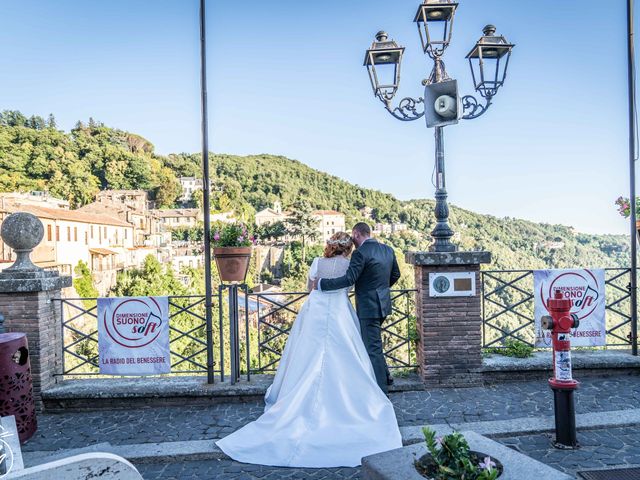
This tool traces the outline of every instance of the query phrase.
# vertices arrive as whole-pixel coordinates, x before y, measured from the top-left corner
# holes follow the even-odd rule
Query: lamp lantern
[[[450,43],[452,34],[454,19],[458,3],[451,0],[425,0],[419,7],[414,20],[417,24],[423,48],[423,52],[432,56],[441,56]]]
[[[376,97],[383,101],[391,101],[395,95],[398,89],[400,81],[400,70],[402,58],[405,49],[399,45],[393,40],[389,40],[388,33],[381,31],[376,34],[376,39],[366,53],[364,64],[368,69],[372,87]]]
[[[510,58],[514,45],[508,42],[504,36],[496,35],[496,27],[492,25],[487,25],[483,31],[484,34],[467,56],[469,60],[476,91],[483,97],[489,99],[496,95],[499,88],[503,86],[505,80]]]

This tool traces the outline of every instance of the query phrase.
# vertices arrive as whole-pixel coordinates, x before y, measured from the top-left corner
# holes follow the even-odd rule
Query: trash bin
[[[28,346],[26,334],[22,333],[0,333],[0,416],[11,416],[15,417],[20,442],[23,443],[33,436],[37,428],[37,424]]]

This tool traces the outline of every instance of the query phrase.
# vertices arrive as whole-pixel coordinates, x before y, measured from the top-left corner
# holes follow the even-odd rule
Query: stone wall
[[[482,322],[480,264],[490,262],[490,256],[486,251],[448,254],[422,253],[407,254],[407,262],[414,264],[417,293],[416,311],[419,337],[418,358],[420,373],[426,386],[463,387],[480,385],[482,381]],[[429,274],[438,273],[475,272],[476,295],[471,297],[430,297]]]
[[[4,327],[7,332],[18,332],[27,334],[33,384],[33,391],[37,409],[42,410],[42,392],[57,383],[56,374],[62,373],[62,341],[60,309],[62,305],[56,300],[60,298],[60,290],[19,293],[0,293],[0,311],[5,317]]]

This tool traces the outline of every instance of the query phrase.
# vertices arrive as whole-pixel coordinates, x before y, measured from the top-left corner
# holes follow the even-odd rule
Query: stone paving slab
[[[578,432],[578,441],[581,447],[577,450],[557,450],[552,445],[554,434],[525,435],[499,439],[501,443],[559,470],[572,475],[581,470],[605,469],[614,467],[627,468],[640,466],[640,429],[636,426],[629,427],[611,428]]]
[[[23,451],[40,451],[86,447],[95,443],[108,442],[115,445],[220,439],[258,417],[263,411],[263,401],[245,403],[215,404],[204,406],[153,407],[125,410],[44,414],[38,417],[39,427],[34,437],[24,445]],[[553,395],[544,381],[499,384],[491,386],[466,389],[433,389],[426,391],[400,392],[389,395],[395,408],[400,426],[419,426],[427,424],[458,424],[474,422],[547,417],[553,415]],[[640,376],[617,376],[604,379],[600,378],[585,378],[576,394],[576,412],[583,413],[634,409],[640,405]]]
[[[353,480],[360,479],[360,468],[309,469],[281,468],[242,464],[228,460],[205,460],[201,461],[172,463],[162,464],[137,464],[136,466],[145,480],[277,480],[286,479],[313,480]]]

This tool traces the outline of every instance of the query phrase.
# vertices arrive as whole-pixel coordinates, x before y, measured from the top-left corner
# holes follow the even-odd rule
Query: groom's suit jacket
[[[390,315],[392,310],[391,293],[390,288],[399,280],[401,275],[395,254],[393,249],[372,239],[368,239],[353,253],[348,270],[344,276],[336,279],[322,279],[320,285],[321,291],[331,291],[355,286],[356,308],[359,318],[384,318]]]

